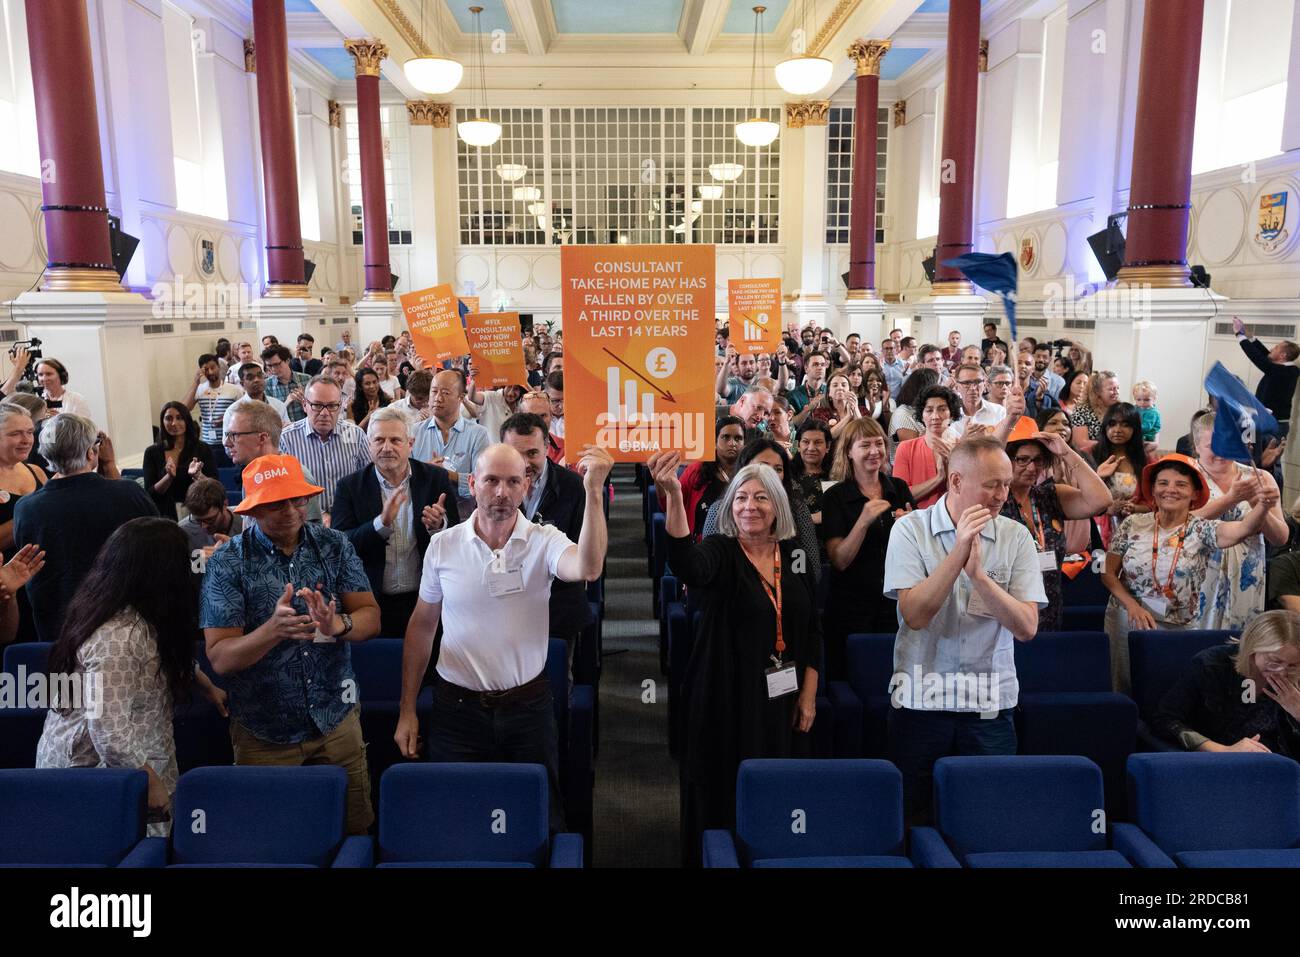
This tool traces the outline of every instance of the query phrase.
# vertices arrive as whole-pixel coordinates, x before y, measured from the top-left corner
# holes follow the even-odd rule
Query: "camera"
[[[1067,350],[1073,345],[1073,341],[1069,339],[1059,339],[1046,343],[1056,350]]]
[[[15,360],[19,348],[26,348],[28,352],[28,363],[22,375],[23,379],[32,382],[36,381],[35,370],[36,365],[42,358],[41,341],[38,337],[27,340],[18,340],[14,342],[9,351],[10,358]]]

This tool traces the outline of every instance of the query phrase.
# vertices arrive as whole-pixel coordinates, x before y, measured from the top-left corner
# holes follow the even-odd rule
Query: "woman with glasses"
[[[1165,694],[1151,724],[1162,738],[1189,751],[1228,752],[1272,752],[1300,760],[1300,613],[1276,609],[1259,615],[1247,626],[1240,639],[1206,649],[1195,656],[1177,684]]]
[[[1067,521],[1087,519],[1104,511],[1110,502],[1110,493],[1105,484],[1059,434],[1041,431],[1033,419],[1023,416],[1011,431],[1006,448],[1012,467],[1011,488],[1000,514],[1018,522],[1028,528],[1038,554],[1049,605],[1039,610],[1039,632],[1059,630],[1062,610],[1061,565],[1067,553]],[[1058,462],[1070,484],[1059,483],[1051,475]]]

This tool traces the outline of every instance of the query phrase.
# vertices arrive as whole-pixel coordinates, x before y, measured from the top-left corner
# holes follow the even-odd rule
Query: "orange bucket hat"
[[[323,488],[306,483],[301,465],[293,455],[263,455],[249,462],[242,473],[243,491],[244,497],[240,504],[231,508],[235,513],[246,513],[259,506],[296,498],[314,496],[323,492]]]
[[[1026,441],[1037,441],[1036,436],[1042,431],[1033,418],[1026,416],[1021,416],[1006,440],[1006,448],[1009,455],[1013,446]],[[1050,456],[1050,450],[1046,450]]]
[[[1171,453],[1146,465],[1143,470],[1140,482],[1139,500],[1148,503],[1153,502],[1152,489],[1156,473],[1162,468],[1172,465],[1180,465],[1188,469],[1194,479],[1196,491],[1190,507],[1191,512],[1206,506],[1210,498],[1209,490],[1196,461],[1188,456],[1176,453]]]

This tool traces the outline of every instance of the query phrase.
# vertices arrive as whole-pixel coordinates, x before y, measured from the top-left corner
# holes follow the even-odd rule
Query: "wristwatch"
[[[342,621],[344,626],[343,630],[334,637],[341,638],[350,633],[353,628],[353,620],[350,614],[345,612],[337,615]]]

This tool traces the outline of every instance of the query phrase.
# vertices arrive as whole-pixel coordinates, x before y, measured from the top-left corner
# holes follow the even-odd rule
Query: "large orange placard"
[[[728,279],[729,326],[729,341],[740,355],[754,355],[762,353],[774,353],[781,340],[781,280],[774,278]]]
[[[439,363],[447,359],[468,354],[469,347],[457,306],[457,299],[450,284],[441,285],[400,295],[400,300],[416,351],[427,364]]]
[[[714,453],[714,307],[715,248],[711,245],[663,245],[564,245],[561,250],[565,399],[565,442],[574,461],[585,443],[608,449],[616,461],[644,461],[657,450],[678,450],[686,460],[712,460]]]
[[[510,385],[527,385],[528,377],[525,364],[519,313],[478,313],[466,316],[466,332],[472,362],[477,371],[476,382],[480,388],[493,388]]]

